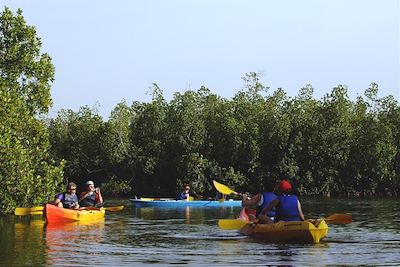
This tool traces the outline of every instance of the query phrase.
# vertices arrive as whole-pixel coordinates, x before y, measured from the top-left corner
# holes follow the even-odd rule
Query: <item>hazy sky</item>
[[[300,88],[307,84],[313,85],[315,98],[320,99],[339,84],[348,85],[350,99],[362,94],[372,81],[379,84],[379,96],[392,95],[400,101],[400,40],[400,5],[398,0],[283,0],[279,1],[255,0],[179,0],[105,1],[1,0],[0,7],[9,6],[14,12],[20,7],[28,24],[36,26],[37,32],[43,43],[42,51],[50,54],[56,69],[55,80],[52,87],[53,109],[49,115],[53,116],[62,108],[77,111],[81,105],[99,106],[99,112],[106,120],[117,103],[125,99],[129,104],[135,100],[147,102],[151,100],[148,90],[152,83],[157,83],[162,89],[167,100],[172,100],[174,92],[182,92],[188,89],[197,90],[202,84],[216,94],[231,99],[243,86],[242,77],[249,72],[262,72],[262,82],[271,88],[270,93],[281,86],[290,96],[296,96]]]

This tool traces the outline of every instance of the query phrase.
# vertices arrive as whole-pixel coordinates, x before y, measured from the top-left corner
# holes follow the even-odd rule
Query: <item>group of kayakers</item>
[[[266,192],[257,194],[250,198],[247,194],[242,194],[242,206],[244,207],[257,206],[256,213],[252,219],[258,219],[260,223],[271,223],[279,221],[304,221],[304,216],[300,202],[296,196],[292,194],[292,185],[286,180],[282,180],[272,184],[268,184],[266,187]],[[93,181],[90,180],[86,182],[86,191],[82,192],[79,198],[76,193],[77,189],[77,185],[73,182],[69,182],[66,189],[66,192],[61,193],[56,196],[53,204],[63,208],[77,209],[81,207],[90,207],[101,206],[103,203],[103,198],[99,187],[95,188]],[[176,199],[179,200],[189,200],[190,185],[185,184],[182,192],[180,192]]]
[[[73,182],[69,182],[67,185],[66,192],[61,193],[57,194],[53,203],[53,204],[59,206],[57,207],[62,207],[72,209],[78,209],[81,207],[95,207],[103,205],[103,198],[99,187],[95,188],[94,186],[94,182],[89,179],[86,183],[86,191],[82,192],[79,198],[76,193],[77,191],[77,185]]]
[[[304,215],[298,197],[292,194],[292,185],[286,180],[282,180],[272,184],[267,185],[267,191],[256,195],[250,198],[247,194],[242,194],[242,206],[244,207],[257,206],[256,213],[252,219],[257,219],[261,223],[272,223],[280,221],[304,221]]]

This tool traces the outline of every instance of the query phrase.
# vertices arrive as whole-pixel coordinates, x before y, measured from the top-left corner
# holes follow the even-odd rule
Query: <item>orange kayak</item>
[[[103,208],[79,209],[78,210],[61,208],[51,204],[46,204],[43,211],[44,216],[46,219],[47,223],[65,223],[78,221],[91,222],[97,221],[105,217],[105,209]]]

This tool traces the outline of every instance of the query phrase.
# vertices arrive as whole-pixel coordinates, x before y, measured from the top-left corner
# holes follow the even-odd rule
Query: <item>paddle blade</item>
[[[213,183],[216,189],[221,193],[226,195],[233,194],[231,193],[237,194],[237,193],[228,187],[214,180],[213,179]]]
[[[249,223],[245,221],[238,219],[220,219],[218,222],[219,229],[220,228],[224,230],[239,230],[247,224]]]
[[[124,206],[117,206],[113,207],[104,207],[106,211],[120,211],[124,209]]]
[[[352,223],[352,216],[348,214],[333,214],[324,219],[326,222],[332,224],[348,224]]]
[[[43,206],[38,206],[30,208],[17,207],[14,212],[14,214],[19,216],[30,215],[41,214],[43,210]]]

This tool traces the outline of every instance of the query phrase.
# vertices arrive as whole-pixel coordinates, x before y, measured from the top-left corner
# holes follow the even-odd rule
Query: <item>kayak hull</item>
[[[240,229],[240,233],[248,235],[260,241],[274,243],[307,243],[312,244],[319,243],[328,233],[328,226],[323,219],[315,220],[310,220],[295,222],[289,222],[281,221],[276,223],[266,224],[259,224],[252,222],[255,217],[255,210],[243,208],[238,219],[248,223]]]
[[[169,208],[192,207],[241,207],[241,201],[233,200],[217,201],[219,200],[192,200],[194,201],[177,200],[166,198],[143,198],[139,199],[129,199],[135,207],[152,207]]]
[[[240,231],[242,233],[250,236],[254,238],[265,242],[278,243],[306,243],[313,244],[318,243],[327,235],[328,231],[328,226],[324,220],[318,220],[317,228],[311,221],[293,222],[285,222],[281,221],[276,223],[270,224],[258,224],[250,223],[245,225]]]
[[[96,208],[88,210],[78,210],[61,208],[51,204],[46,204],[43,213],[47,223],[66,223],[79,221],[84,222],[95,222],[104,219],[105,215],[105,208]]]

